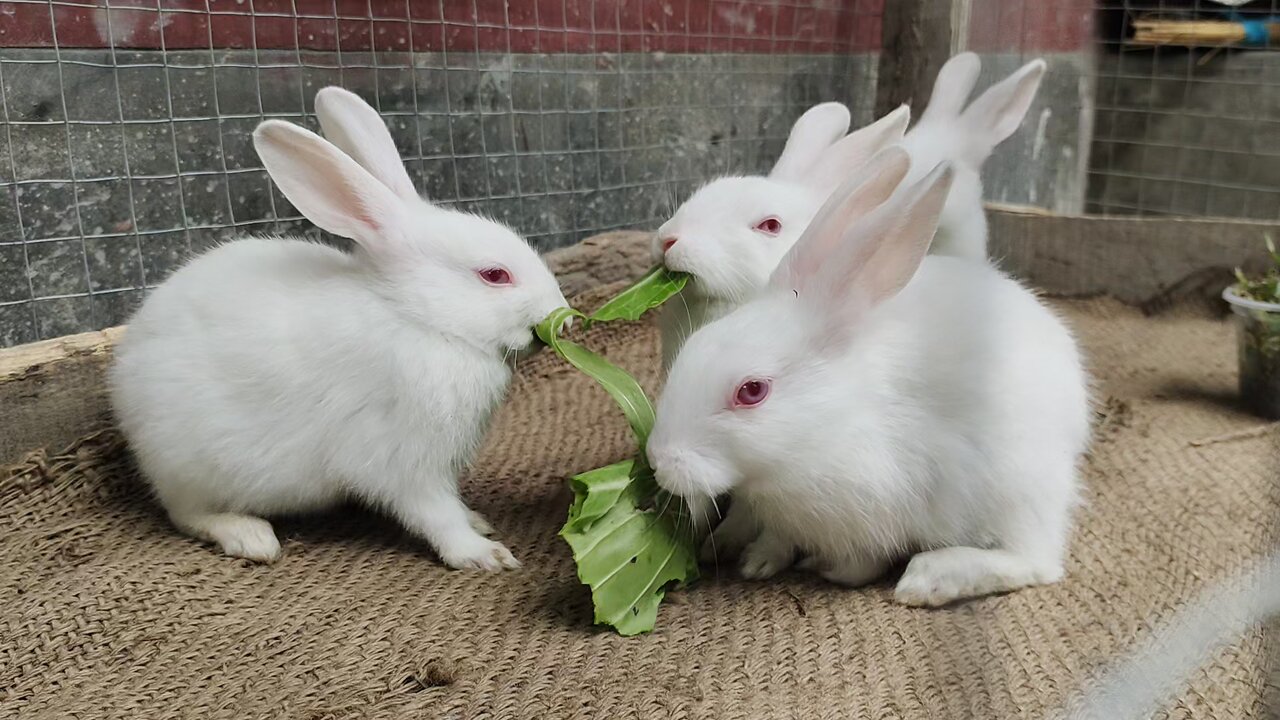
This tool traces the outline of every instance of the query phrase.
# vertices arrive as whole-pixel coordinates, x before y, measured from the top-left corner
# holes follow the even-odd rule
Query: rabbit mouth
[[[548,346],[535,332],[530,341],[525,345],[510,349],[516,361],[522,361],[537,355]]]
[[[688,274],[689,280],[681,294],[688,299],[717,302],[740,303],[749,298],[757,289],[754,279],[740,274],[719,271],[711,273],[700,273],[683,269],[676,264],[667,266],[671,270]]]
[[[732,488],[734,483],[721,464],[696,452],[685,450],[672,452],[650,445],[649,460],[655,471],[655,478],[659,486],[671,493],[688,501],[696,501],[701,498],[713,497]]]
[[[697,275],[688,271],[671,267],[667,269],[677,272],[685,273],[688,277],[688,281],[681,293],[687,298],[706,299],[710,299],[714,297],[708,290],[706,282]]]
[[[688,266],[687,252],[669,252],[659,253],[656,259],[669,271],[684,273],[694,277],[693,271]]]

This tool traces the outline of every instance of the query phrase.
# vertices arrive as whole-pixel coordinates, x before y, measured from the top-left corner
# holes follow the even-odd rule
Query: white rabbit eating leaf
[[[498,570],[520,565],[504,545],[485,537],[493,529],[458,498],[458,473],[469,463],[486,431],[491,412],[504,396],[511,373],[507,359],[532,344],[532,326],[565,302],[555,278],[534,250],[510,229],[487,219],[439,207],[419,198],[380,116],[360,98],[338,87],[317,94],[316,109],[329,140],[281,120],[262,123],[253,138],[267,171],[291,203],[320,228],[355,241],[354,253],[293,238],[249,238],[227,243],[189,262],[150,294],[130,323],[110,374],[113,409],[146,478],[175,525],[189,535],[218,544],[226,554],[262,561],[276,560],[282,549],[266,516],[318,510],[351,499],[384,511],[431,545],[450,567]]]
[[[946,164],[899,191],[910,162],[902,148],[889,148],[833,196],[772,275],[764,294],[693,334],[671,368],[646,450],[660,486],[695,506],[732,491],[733,505],[712,538],[719,552],[741,551],[741,569],[747,577],[769,577],[790,565],[797,549],[809,556],[805,564],[832,581],[857,586],[879,577],[895,560],[912,557],[895,595],[904,604],[929,605],[1058,580],[1077,491],[1077,464],[1090,438],[1087,380],[1075,341],[1063,323],[1029,291],[985,263],[926,254],[954,176]]]

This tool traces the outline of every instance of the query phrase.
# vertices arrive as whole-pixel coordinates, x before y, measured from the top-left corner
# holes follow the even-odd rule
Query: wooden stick
[[[1247,37],[1245,26],[1238,22],[1223,21],[1135,20],[1133,24],[1135,32],[1131,42],[1138,44],[1157,45],[1229,45],[1244,42]],[[1280,41],[1280,23],[1267,23],[1268,41]]]
[[[1246,429],[1188,442],[1193,447],[1202,447],[1219,443],[1264,436],[1274,430],[1280,429],[1280,421],[1276,421]]]

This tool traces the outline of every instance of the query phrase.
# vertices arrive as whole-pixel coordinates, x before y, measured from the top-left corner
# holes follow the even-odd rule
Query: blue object
[[[1240,12],[1232,11],[1225,14],[1228,20],[1240,23],[1245,33],[1244,46],[1267,46],[1269,42],[1269,31],[1268,26],[1273,23],[1280,22],[1280,16],[1273,16],[1256,19],[1246,19]]]
[[[1260,20],[1250,20],[1241,23],[1245,32],[1245,37],[1244,44],[1254,46],[1266,46],[1269,41],[1269,37],[1268,22]]]

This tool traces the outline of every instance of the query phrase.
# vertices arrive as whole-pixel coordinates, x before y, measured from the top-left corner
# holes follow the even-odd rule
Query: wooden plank
[[[909,103],[915,113],[926,107],[936,74],[950,56],[964,48],[968,27],[969,0],[894,0],[884,3],[882,19],[882,47],[877,74],[876,117],[882,116],[903,103]]]
[[[111,357],[111,349],[123,333],[123,328],[112,328],[104,331],[86,333],[0,350],[0,465],[17,460],[22,453],[40,447],[61,449],[80,437],[109,422],[109,406],[106,394],[105,374]]]

